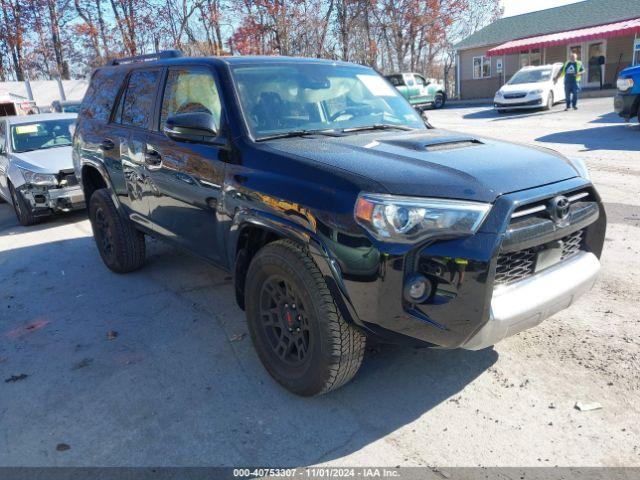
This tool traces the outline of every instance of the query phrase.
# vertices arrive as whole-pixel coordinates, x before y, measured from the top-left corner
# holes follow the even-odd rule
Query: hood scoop
[[[380,143],[384,143],[395,146],[423,152],[422,151],[433,152],[452,150],[482,145],[484,143],[475,138],[464,136],[419,136],[417,137],[409,137],[385,140],[380,140]]]

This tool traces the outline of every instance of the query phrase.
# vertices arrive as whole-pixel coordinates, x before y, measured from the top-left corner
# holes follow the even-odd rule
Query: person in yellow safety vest
[[[578,94],[580,89],[581,74],[584,73],[584,68],[576,53],[572,53],[570,60],[565,63],[562,70],[562,75],[564,76],[565,96],[566,106],[565,111],[569,110],[571,105],[575,111],[577,109]]]

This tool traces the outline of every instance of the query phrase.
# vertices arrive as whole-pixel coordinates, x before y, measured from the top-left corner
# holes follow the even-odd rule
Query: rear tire
[[[245,301],[249,331],[255,348],[265,368],[274,379],[293,393],[304,396],[319,395],[338,388],[347,383],[357,372],[362,362],[366,341],[365,335],[344,320],[321,273],[306,249],[288,240],[281,240],[269,244],[261,249],[253,259],[249,267],[245,292]]]
[[[16,190],[10,182],[9,187],[13,208],[19,223],[23,226],[30,226],[39,222],[39,218],[33,215],[31,208],[20,192]]]
[[[125,273],[137,270],[145,263],[145,241],[144,234],[136,229],[132,223],[119,212],[112,200],[108,190],[104,188],[94,191],[89,202],[89,214],[95,241],[101,256],[106,266],[111,270],[117,273]]]
[[[443,108],[446,102],[446,98],[444,94],[440,92],[435,95],[433,105],[434,109],[438,109]]]

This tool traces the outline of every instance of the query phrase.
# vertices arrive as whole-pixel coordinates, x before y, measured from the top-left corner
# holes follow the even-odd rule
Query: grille
[[[526,95],[526,93],[516,93],[512,94],[504,94],[504,98],[507,99],[511,99],[524,98]]]
[[[583,237],[583,229],[576,232],[563,238],[562,253],[561,259],[564,260],[576,254],[580,251],[582,245]]]
[[[524,279],[534,274],[538,252],[546,249],[545,245],[530,248],[514,252],[504,253],[498,256],[495,280],[495,285],[507,285],[515,283]],[[583,229],[561,238],[562,244],[561,261],[565,260],[573,256],[579,252],[581,248],[583,239]]]

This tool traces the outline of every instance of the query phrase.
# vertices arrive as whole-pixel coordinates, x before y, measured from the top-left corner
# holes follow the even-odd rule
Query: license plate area
[[[536,273],[557,264],[562,260],[563,248],[563,243],[560,239],[545,245],[545,248],[539,251],[536,257],[536,262],[534,272]]]

